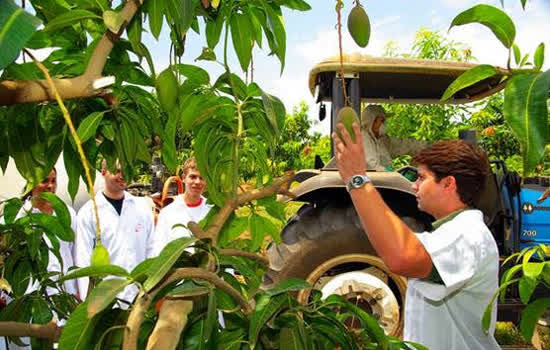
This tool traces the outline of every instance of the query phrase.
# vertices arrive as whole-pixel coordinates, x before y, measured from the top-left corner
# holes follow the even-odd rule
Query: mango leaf
[[[233,109],[234,105],[228,98],[208,95],[190,95],[181,103],[184,107],[181,111],[180,120],[183,131],[188,131],[195,125],[202,122],[215,115],[231,113]]]
[[[232,329],[233,330],[224,329],[217,335],[216,342],[218,345],[218,349],[231,350],[238,350],[242,348],[242,344],[244,337],[244,331],[242,328]]]
[[[286,115],[285,107],[281,100],[274,96],[270,95],[266,93],[262,93],[262,101],[264,106],[265,112],[274,130],[276,135],[278,136],[283,128]]]
[[[94,112],[87,116],[80,124],[77,129],[77,133],[83,143],[85,142],[93,136],[95,136],[97,128],[102,120],[103,116],[106,111],[100,112]]]
[[[48,192],[42,192],[41,197],[46,199],[52,206],[52,207],[55,212],[56,216],[60,223],[62,225],[66,227],[71,227],[71,216],[69,211],[66,205],[56,194]]]
[[[90,266],[73,270],[69,273],[58,280],[59,283],[69,280],[84,277],[102,277],[109,276],[128,277],[129,275],[127,271],[120,266],[112,265],[101,265],[99,266]]]
[[[251,349],[254,349],[258,339],[259,334],[264,325],[277,313],[283,309],[284,307],[288,305],[288,295],[279,295],[272,298],[266,295],[262,295],[259,299],[253,312],[250,318],[249,335],[249,340]]]
[[[96,341],[93,338],[93,331],[99,319],[98,316],[88,320],[87,307],[88,302],[84,302],[79,305],[76,308],[70,316],[59,339],[59,350],[83,350],[92,348],[92,344]]]
[[[14,222],[23,204],[21,200],[18,198],[12,198],[4,202],[3,215],[4,223],[6,224],[10,224]]]
[[[536,279],[529,277],[525,276],[520,279],[519,284],[519,292],[521,301],[525,304],[528,304],[534,291],[538,284],[538,282]]]
[[[297,329],[293,328],[282,328],[279,335],[279,349],[284,350],[297,350],[304,349],[304,347],[300,339],[301,339],[300,335]]]
[[[140,46],[142,37],[142,12],[137,12],[133,17],[131,23],[126,27],[128,39],[130,42],[133,50],[141,59],[144,55]]]
[[[342,306],[346,308],[356,315],[361,321],[364,328],[371,339],[378,343],[381,349],[387,349],[388,345],[388,339],[385,334],[383,329],[380,326],[375,318],[359,307],[351,303],[346,299],[339,295],[330,295],[325,301],[328,303],[332,301],[336,301],[340,302]]]
[[[309,4],[302,0],[287,0],[281,5],[292,9],[302,11],[307,11],[311,9],[311,7]]]
[[[176,132],[179,119],[178,111],[174,110],[168,114],[168,120],[166,124],[164,132],[164,136],[162,139],[162,156],[164,164],[169,168],[171,172],[174,172],[178,166],[177,154],[176,150],[175,139]]]
[[[514,279],[500,285],[499,288],[494,294],[490,302],[487,306],[483,314],[482,319],[482,327],[485,333],[487,334],[489,330],[491,324],[494,302],[496,298],[501,292],[505,291],[507,287],[514,283],[518,282],[521,279]]]
[[[192,281],[185,281],[180,285],[179,285],[168,293],[167,296],[174,298],[186,298],[208,294],[211,290],[211,288],[198,285]]]
[[[218,11],[218,14],[214,22],[210,20],[206,22],[206,26],[205,30],[208,48],[214,49],[217,45],[219,41],[223,27],[225,16],[223,11]],[[222,8],[226,5],[222,4]]]
[[[533,336],[535,328],[539,319],[550,306],[550,298],[541,298],[534,301],[528,305],[523,311],[521,315],[520,326],[521,332],[526,340],[530,342]]]
[[[461,13],[454,18],[449,29],[449,30],[454,26],[458,26],[473,23],[479,23],[489,28],[502,43],[505,47],[510,48],[514,43],[516,32],[515,25],[508,15],[503,11],[495,7],[488,5],[477,5]]]
[[[303,289],[312,288],[312,286],[304,280],[299,278],[289,278],[289,279],[282,281],[274,287],[266,291],[265,290],[265,294],[269,296],[275,296],[284,293],[292,291],[298,291]]]
[[[261,281],[254,270],[248,265],[248,263],[241,258],[231,256],[223,255],[219,257],[220,265],[229,265],[233,267],[237,271],[247,280],[250,287],[250,289],[256,289],[261,283]]]
[[[512,49],[513,47],[514,58],[516,65],[520,66],[519,65],[521,61],[521,53],[519,47],[514,42]]]
[[[223,227],[219,237],[219,243],[221,247],[224,247],[231,243],[245,231],[248,227],[248,219],[244,217],[237,217],[233,215]]]
[[[197,241],[197,239],[192,237],[182,237],[171,242],[165,247],[151,265],[149,278],[145,281],[143,286],[146,292],[150,291],[161,280],[174,264],[187,247]]]
[[[535,68],[539,71],[542,67],[544,63],[545,51],[545,47],[544,43],[540,43],[535,52],[534,58]]]
[[[526,7],[527,0],[521,0],[521,2],[523,10],[525,10],[525,5]]]
[[[78,191],[80,174],[80,160],[76,152],[71,145],[70,138],[72,136],[66,136],[64,146],[63,156],[65,168],[67,174],[68,180],[68,191],[72,199],[74,200]]]
[[[102,19],[101,17],[90,11],[85,10],[81,9],[75,9],[60,15],[48,22],[43,30],[45,32],[54,32],[66,27],[87,19]]]
[[[70,242],[74,241],[75,235],[70,225],[66,226],[62,225],[58,219],[54,216],[46,214],[40,213],[36,213],[31,216],[31,221],[35,224],[39,226],[60,238],[62,241]]]
[[[185,34],[191,25],[195,16],[195,0],[165,0],[165,14],[170,17],[178,30],[178,33]]]
[[[186,82],[190,82],[193,86],[210,85],[210,77],[207,71],[202,68],[193,65],[185,64],[177,64],[173,67],[181,74],[186,77]]]
[[[511,78],[506,87],[505,92],[504,113],[505,119],[520,143],[523,160],[524,175],[527,176],[540,162],[543,156],[548,139],[548,127],[547,123],[548,113],[547,104],[548,92],[550,81],[550,70],[543,73],[517,75]]]
[[[457,92],[465,88],[473,85],[481,81],[490,77],[494,76],[497,72],[496,68],[490,65],[479,65],[470,69],[462,74],[451,83],[446,90],[441,98],[441,101],[445,101],[449,99]]]
[[[283,20],[282,15],[278,14],[271,6],[270,4],[264,4],[264,8],[266,11],[266,22],[268,30],[265,32],[271,49],[279,59],[281,64],[281,75],[285,67],[286,44],[286,34]]]
[[[93,318],[97,314],[104,310],[108,306],[112,303],[118,293],[122,291],[127,286],[133,282],[127,279],[120,279],[116,278],[114,279],[107,279],[100,282],[91,292],[87,299],[88,306],[87,309],[88,319]]]
[[[132,270],[130,274],[130,278],[135,281],[141,283],[145,281],[148,276],[150,268],[156,258],[150,258],[145,260],[140,263]]]
[[[252,55],[252,50],[254,42],[254,34],[249,20],[247,16],[243,14],[234,14],[231,18],[231,34],[234,47],[242,69],[245,73],[248,69]]]
[[[250,234],[252,239],[250,249],[252,251],[258,251],[261,247],[265,237],[265,231],[263,227],[264,218],[254,213],[249,219],[249,228]]]
[[[145,6],[145,10],[149,15],[148,19],[150,27],[151,33],[158,40],[163,24],[163,20],[165,1],[163,0],[147,0],[144,5]]]
[[[208,299],[205,323],[204,338],[203,338],[205,343],[209,343],[211,339],[213,331],[218,323],[217,313],[216,298],[215,288],[210,288],[210,293],[209,291]]]
[[[52,320],[53,314],[48,304],[44,299],[40,298],[34,298],[32,305],[32,322],[39,324],[47,324]]]
[[[37,27],[42,23],[39,19],[33,16],[15,4],[13,0],[2,0],[0,3],[0,70],[2,70],[17,58],[21,50],[31,38],[35,32]]]
[[[201,53],[195,60],[196,61],[204,60],[205,61],[216,61],[217,58],[216,57],[215,52],[211,49],[207,47],[203,47],[203,49]]]

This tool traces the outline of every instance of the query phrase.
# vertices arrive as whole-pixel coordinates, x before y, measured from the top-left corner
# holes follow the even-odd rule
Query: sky
[[[366,48],[357,47],[343,25],[343,44],[344,52],[356,52],[376,56],[380,56],[386,43],[391,40],[395,42],[401,52],[409,52],[416,32],[423,26],[434,31],[439,31],[451,40],[466,44],[480,63],[484,63],[506,66],[507,50],[487,27],[477,24],[471,24],[453,28],[448,32],[449,26],[453,18],[461,12],[477,4],[484,3],[502,8],[499,0],[404,0],[368,1],[361,1],[371,20],[371,36],[369,44]],[[279,62],[275,56],[268,56],[268,46],[264,37],[264,50],[256,48],[254,52],[254,80],[267,92],[279,97],[284,103],[288,113],[303,100],[310,106],[309,115],[311,119],[317,119],[318,107],[314,102],[308,87],[308,71],[317,63],[328,57],[336,55],[338,51],[336,24],[335,0],[306,0],[313,8],[306,12],[284,9],[284,15],[287,38],[286,65],[281,75]],[[550,55],[550,0],[529,0],[525,11],[521,10],[521,0],[504,0],[504,10],[511,16],[516,26],[516,42],[523,53],[531,52],[531,57],[542,40],[546,44],[546,56]],[[206,44],[206,38],[190,31],[187,36],[185,53],[182,58],[183,63],[198,64],[208,71],[213,81],[222,73],[221,66],[210,62],[194,62]],[[157,73],[169,66],[169,27],[165,24],[158,42],[151,34],[144,33],[143,37],[144,43],[151,52]],[[244,77],[232,48],[230,48],[229,62],[233,71]],[[315,126],[313,130],[329,134],[329,117],[325,121]],[[352,0],[344,0],[343,20],[345,20],[352,7]],[[216,49],[218,58],[223,58],[221,42]],[[550,67],[550,57],[544,67]]]
[[[507,50],[487,27],[477,24],[472,24],[453,28],[448,32],[449,26],[453,18],[461,12],[477,4],[484,3],[502,8],[499,0],[409,0],[367,1],[363,0],[362,3],[369,16],[371,23],[371,37],[367,48],[359,48],[353,41],[344,26],[343,35],[344,52],[357,52],[377,56],[381,55],[385,44],[390,40],[395,41],[401,52],[409,52],[415,33],[423,26],[446,35],[452,40],[464,43],[471,48],[473,56],[477,58],[479,63],[485,63],[506,66]],[[254,80],[267,92],[279,97],[284,103],[288,113],[303,100],[310,106],[309,113],[310,119],[317,119],[318,107],[314,102],[308,87],[308,75],[311,68],[323,59],[338,54],[336,23],[335,0],[306,0],[313,8],[306,12],[291,10],[284,10],[285,24],[287,35],[286,65],[281,76],[279,61],[273,56],[268,56],[268,50],[254,49]],[[522,10],[520,0],[504,0],[504,9],[516,24],[516,42],[523,53],[531,52],[531,56],[542,40],[546,47],[546,54],[550,56],[550,0],[529,0],[525,11]],[[163,69],[168,66],[167,48],[169,43],[166,25],[158,42],[149,35],[145,36],[146,43],[152,52],[157,70]],[[193,62],[206,44],[206,38],[192,33],[188,35],[186,51],[183,57],[183,62]],[[221,70],[216,64],[195,62],[209,71],[212,79],[221,74]],[[243,74],[231,47],[230,52],[230,65],[234,71]],[[319,124],[313,129],[325,134],[329,132],[329,117]],[[344,20],[352,7],[352,0],[345,0]],[[222,57],[220,44],[217,50],[218,57]],[[546,69],[550,65],[545,63]]]

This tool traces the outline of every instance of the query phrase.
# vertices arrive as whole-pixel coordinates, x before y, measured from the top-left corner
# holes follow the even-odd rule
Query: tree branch
[[[26,336],[36,338],[49,339],[53,341],[56,341],[59,335],[60,328],[58,328],[55,322],[51,322],[47,324],[35,324],[16,322],[0,322],[0,336],[6,336],[21,337]]]
[[[174,270],[160,283],[156,286],[148,293],[140,292],[129,316],[127,323],[122,350],[136,350],[137,348],[139,331],[145,314],[149,308],[152,301],[158,292],[171,283],[185,279],[199,279],[207,281],[211,283],[217,288],[221,289],[239,303],[244,313],[249,314],[253,311],[251,306],[247,300],[234,288],[215,274],[199,268],[179,268]]]
[[[265,187],[240,194],[236,200],[228,200],[222,208],[206,232],[206,236],[211,237],[213,246],[216,246],[219,233],[227,220],[236,208],[251,201],[267,197],[280,192],[283,185],[292,180],[294,176],[294,172],[288,172],[281,177],[274,180],[273,184]]]
[[[261,263],[266,266],[269,266],[269,259],[266,257],[258,254],[252,253],[247,252],[236,249],[220,249],[220,254],[224,255],[233,256],[244,257]]]
[[[104,66],[118,36],[112,34],[108,29],[100,40],[91,57],[87,67],[84,73],[77,77],[52,80],[62,99],[68,99],[94,97],[103,93],[103,89],[93,89],[93,81],[102,77]],[[0,82],[0,105],[11,105],[23,103],[28,103],[48,101],[55,99],[54,93],[49,87],[46,80],[5,80]],[[139,8],[140,4],[139,0],[127,0],[124,6],[120,13],[125,22],[122,29],[129,23]]]

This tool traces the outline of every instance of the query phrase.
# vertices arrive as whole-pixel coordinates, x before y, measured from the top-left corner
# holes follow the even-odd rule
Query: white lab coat
[[[154,221],[152,211],[144,205],[143,201],[125,191],[121,214],[119,215],[113,206],[107,200],[101,192],[96,194],[100,222],[101,242],[110,254],[110,264],[120,266],[130,272],[150,254],[152,233],[154,229]],[[96,244],[96,222],[91,199],[78,211],[78,228],[75,243],[75,264],[80,267],[85,267],[90,265],[91,254]],[[137,294],[138,290],[134,285],[126,287],[123,292],[119,293],[117,297],[131,303]],[[80,278],[78,282],[78,287],[82,300],[87,294],[89,278]]]
[[[175,239],[183,237],[189,237],[193,235],[189,230],[181,226],[173,227],[174,225],[179,224],[187,225],[191,220],[197,223],[207,215],[212,206],[206,203],[206,198],[201,196],[201,204],[195,207],[188,206],[183,199],[183,195],[178,195],[173,202],[161,210],[157,219],[157,224],[153,240],[153,247],[151,251],[152,256],[157,256],[168,243]]]

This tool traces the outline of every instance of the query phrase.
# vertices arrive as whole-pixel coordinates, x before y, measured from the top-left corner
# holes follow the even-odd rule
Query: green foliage
[[[495,7],[489,5],[485,5],[477,5],[461,13],[454,18],[449,29],[453,27],[473,23],[479,23],[489,28],[501,42],[505,47],[510,48],[514,43],[516,32],[514,23],[506,13]]]
[[[543,73],[517,75],[511,78],[506,87],[505,93],[504,114],[507,122],[520,142],[522,154],[524,162],[523,165],[524,175],[531,173],[540,162],[544,154],[546,145],[548,141],[548,109],[547,102],[550,83],[550,71]]]
[[[37,28],[41,23],[39,19],[31,15],[16,5],[13,0],[5,0],[0,3],[0,70],[4,69],[5,67],[16,59],[20,51],[32,36]]]

